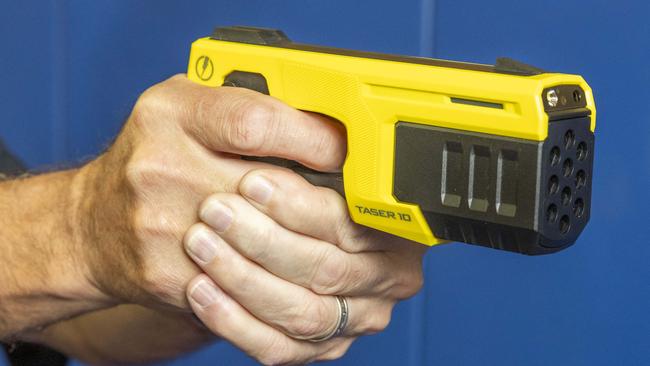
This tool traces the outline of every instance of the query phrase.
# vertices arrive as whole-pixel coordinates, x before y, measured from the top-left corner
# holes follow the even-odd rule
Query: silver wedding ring
[[[340,335],[343,333],[347,325],[349,317],[349,309],[347,301],[345,297],[341,296],[335,296],[338,304],[338,320],[335,328],[329,333],[321,337],[315,338],[310,339],[311,342],[323,342]]]

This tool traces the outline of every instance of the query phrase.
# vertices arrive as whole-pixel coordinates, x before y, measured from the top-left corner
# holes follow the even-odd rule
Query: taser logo
[[[409,222],[411,221],[411,217],[409,214],[396,212],[387,210],[384,210],[356,205],[355,207],[359,210],[359,213],[364,214],[381,217]]]

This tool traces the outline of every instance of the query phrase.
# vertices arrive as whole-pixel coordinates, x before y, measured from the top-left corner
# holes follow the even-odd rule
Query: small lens
[[[566,234],[570,229],[570,219],[568,215],[563,215],[560,220],[559,225],[559,229],[562,234]]]
[[[570,130],[569,130],[565,133],[564,140],[564,144],[566,149],[568,149],[572,147],[574,145],[575,141],[575,135],[574,131]]]
[[[563,173],[565,177],[570,177],[573,172],[573,161],[570,159],[566,159],[563,165]]]
[[[582,92],[581,94],[580,90],[576,89],[573,93],[573,98],[575,102],[580,102],[582,98]]]
[[[548,208],[547,210],[546,217],[548,223],[555,223],[557,219],[558,215],[558,210],[556,205],[555,204],[551,204]]]
[[[569,187],[565,187],[562,191],[561,196],[561,201],[563,205],[568,205],[570,202],[572,193],[570,188]]]
[[[559,186],[559,180],[557,176],[554,175],[550,177],[548,184],[548,191],[549,195],[553,195],[558,192]]]
[[[582,161],[587,158],[588,153],[587,144],[583,141],[579,143],[577,147],[577,159],[581,161]]]
[[[574,202],[573,210],[574,214],[574,215],[578,218],[582,217],[584,213],[584,203],[583,199],[579,198]]]
[[[577,189],[579,189],[585,186],[586,184],[586,174],[584,170],[579,170],[576,174],[575,184]]]
[[[549,161],[552,166],[556,166],[559,162],[561,158],[561,152],[559,148],[560,147],[554,146],[551,150],[550,152]]]
[[[552,89],[548,91],[546,96],[548,105],[550,107],[556,107],[558,103],[559,98],[558,97],[556,90]]]

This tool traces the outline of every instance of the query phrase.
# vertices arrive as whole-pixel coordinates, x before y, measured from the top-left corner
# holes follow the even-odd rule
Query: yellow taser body
[[[295,44],[288,41],[282,33],[252,40],[247,38],[252,30],[263,36],[268,30],[234,26],[215,36],[198,39],[192,44],[187,73],[190,80],[211,87],[220,87],[232,73],[261,76],[269,95],[297,109],[328,115],[342,122],[347,130],[348,148],[343,171],[344,190],[351,217],[357,223],[428,245],[434,245],[456,237],[436,238],[419,204],[399,201],[395,195],[396,153],[396,125],[402,122],[510,139],[544,142],[549,132],[549,117],[554,114],[545,104],[556,100],[557,107],[561,109],[562,98],[572,97],[552,88],[559,86],[577,87],[580,92],[571,111],[581,110],[589,119],[589,130],[593,132],[595,125],[595,108],[591,90],[581,76],[555,73],[531,73],[513,68],[500,71],[495,66],[472,64],[420,58],[381,55]],[[493,197],[486,205],[494,206],[500,203]],[[566,113],[569,108],[554,113]],[[416,189],[428,190],[425,185]],[[237,31],[244,35],[240,40]]]

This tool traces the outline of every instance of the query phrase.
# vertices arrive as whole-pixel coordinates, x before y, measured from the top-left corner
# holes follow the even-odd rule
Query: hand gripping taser
[[[192,44],[188,68],[188,79],[207,86],[217,87],[222,85],[244,87],[272,96],[298,109],[328,115],[342,122],[347,130],[348,151],[342,175],[319,173],[293,164],[293,168],[313,183],[332,187],[344,193],[352,219],[358,223],[431,246],[451,240],[529,254],[540,254],[556,252],[574,243],[590,218],[595,118],[595,107],[591,89],[581,76],[547,72],[510,59],[500,58],[494,66],[425,58],[388,55],[293,43],[279,30],[247,27],[218,27],[211,36],[199,39]]]

